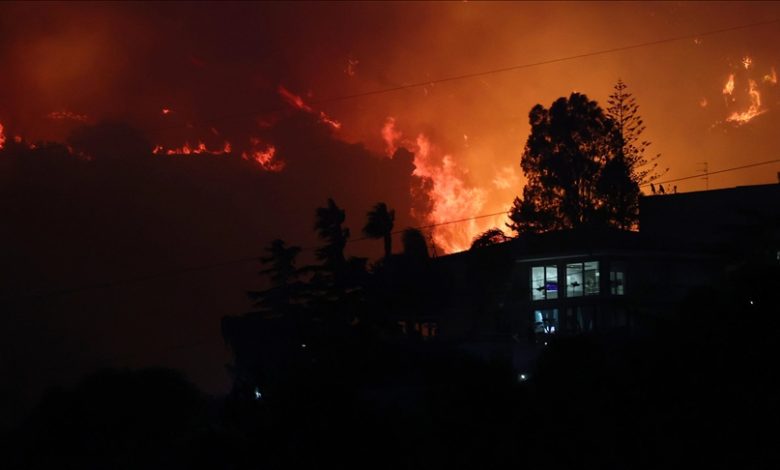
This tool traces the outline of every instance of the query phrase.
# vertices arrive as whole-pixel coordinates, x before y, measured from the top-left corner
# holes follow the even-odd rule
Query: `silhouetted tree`
[[[473,241],[470,249],[475,249],[493,245],[505,242],[510,239],[500,228],[496,227],[489,229],[477,236]]]
[[[572,93],[569,97],[556,100],[549,109],[537,104],[529,114],[531,129],[521,161],[521,167],[528,179],[522,198],[516,198],[510,211],[511,227],[516,232],[537,232],[599,224],[629,227],[634,223],[636,215],[634,209],[638,195],[638,187],[624,156],[620,138],[614,123],[595,102],[578,93]]]
[[[327,243],[316,250],[316,255],[319,260],[323,262],[323,267],[332,272],[337,272],[343,269],[346,263],[344,253],[344,249],[350,234],[349,229],[341,227],[345,220],[345,211],[337,206],[333,199],[329,198],[326,207],[321,207],[316,209],[315,229],[319,237]]]
[[[644,123],[638,112],[639,106],[631,93],[627,92],[627,86],[620,78],[614,87],[614,91],[607,101],[609,105],[606,111],[607,116],[613,120],[615,126],[617,145],[622,148],[626,166],[628,167],[632,180],[641,185],[649,183],[657,179],[669,169],[667,168],[662,172],[658,173],[658,164],[659,154],[649,158],[645,157],[645,152],[650,145],[651,141],[640,140],[645,128]]]
[[[388,258],[392,253],[392,232],[394,224],[395,214],[395,210],[388,210],[387,205],[382,202],[375,204],[372,210],[367,213],[367,222],[363,229],[364,236],[376,239],[383,238],[384,242],[384,246],[385,258]]]
[[[269,268],[261,270],[259,274],[268,275],[272,287],[264,291],[249,293],[250,297],[257,301],[256,306],[278,310],[290,304],[299,285],[297,281],[300,276],[300,270],[296,268],[295,261],[302,248],[296,246],[286,246],[284,240],[276,239],[267,247],[268,256],[260,258],[261,263]]]

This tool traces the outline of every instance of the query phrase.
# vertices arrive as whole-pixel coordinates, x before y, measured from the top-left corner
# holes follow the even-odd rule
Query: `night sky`
[[[528,131],[527,113],[532,107],[578,91],[604,104],[618,78],[626,82],[639,103],[652,154],[660,153],[665,180],[711,171],[780,158],[775,144],[780,116],[777,71],[780,65],[780,23],[758,25],[716,34],[703,33],[780,18],[779,3],[547,3],[174,3],[0,4],[0,123],[5,140],[65,142],[74,130],[109,120],[136,128],[156,152],[153,158],[112,157],[113,136],[105,135],[105,152],[56,160],[0,161],[0,258],[4,267],[0,279],[0,372],[4,378],[0,414],[28,407],[47,385],[68,384],[97,367],[159,364],[179,368],[208,392],[223,392],[229,383],[223,365],[230,360],[219,333],[219,318],[247,311],[246,290],[262,285],[257,262],[235,263],[166,277],[166,272],[257,256],[273,237],[308,247],[315,245],[313,210],[332,196],[346,211],[353,238],[358,238],[369,207],[382,200],[397,210],[397,229],[504,211],[525,182],[518,165]],[[679,192],[775,182],[780,165],[776,164],[676,182]],[[440,254],[467,248],[474,235],[505,220],[500,216],[435,228],[431,234]],[[438,80],[678,37],[686,39],[456,80]],[[376,257],[382,249],[378,240],[350,243],[348,254]],[[397,147],[407,147],[416,157],[390,158]],[[111,284],[52,296],[55,291],[103,283]],[[113,282],[149,275],[158,276],[142,282]]]

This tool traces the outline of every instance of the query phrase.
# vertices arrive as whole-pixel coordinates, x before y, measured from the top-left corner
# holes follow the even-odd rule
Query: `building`
[[[425,322],[435,325],[441,339],[461,343],[463,347],[483,357],[506,357],[511,351],[516,367],[522,370],[552,336],[574,335],[588,332],[625,335],[644,334],[660,321],[673,322],[687,296],[696,289],[709,285],[741,263],[780,263],[780,184],[773,184],[699,192],[642,197],[640,204],[640,232],[629,232],[612,229],[582,229],[524,235],[506,243],[438,258],[435,262],[433,288],[437,290],[441,303],[435,316],[429,315]]]

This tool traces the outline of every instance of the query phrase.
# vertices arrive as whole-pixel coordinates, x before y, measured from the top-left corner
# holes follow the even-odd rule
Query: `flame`
[[[519,184],[519,178],[515,171],[514,166],[505,166],[497,171],[495,176],[492,181],[494,185],[497,189],[508,189],[512,187],[517,187]]]
[[[394,117],[387,117],[384,125],[381,130],[381,135],[386,145],[386,153],[391,159],[397,149],[396,143],[401,139],[402,133],[395,128],[396,121]]]
[[[429,224],[443,224],[432,227],[432,236],[437,245],[448,253],[462,251],[469,248],[474,238],[480,233],[500,223],[501,216],[478,219],[464,220],[481,214],[485,208],[487,193],[483,188],[468,186],[464,180],[466,171],[458,167],[451,155],[445,154],[437,164],[436,149],[425,135],[419,134],[415,142],[414,175],[432,182],[428,193],[432,206],[430,213],[424,215],[424,221]],[[456,223],[447,222],[460,221]]]
[[[722,93],[725,95],[732,95],[734,90],[735,85],[734,78],[735,78],[734,73],[730,74],[726,83],[723,88]]]
[[[163,115],[167,115],[171,113],[173,111],[169,108],[162,108],[161,112]]]
[[[726,122],[732,122],[738,125],[742,125],[748,122],[757,116],[767,111],[761,109],[761,99],[757,83],[753,80],[749,80],[749,88],[748,93],[750,97],[751,103],[748,109],[742,112],[733,112],[730,116],[726,118]]]
[[[764,82],[769,83],[773,85],[777,85],[777,75],[776,71],[774,67],[772,67],[770,73],[765,75],[764,74],[763,80]]]
[[[303,98],[291,92],[283,86],[279,84],[278,92],[289,104],[298,109],[312,113],[315,111],[304,102]]]
[[[5,143],[6,139],[4,132],[4,127],[1,122],[0,125],[0,149],[4,148]]]
[[[746,71],[747,70],[752,66],[752,58],[748,56],[744,56],[741,62]]]
[[[321,111],[319,114],[320,117],[320,121],[329,125],[335,129],[337,129],[335,130],[341,129],[342,125],[340,122],[332,118],[323,112]]]
[[[334,129],[338,130],[342,127],[341,123],[328,115],[323,111],[316,112],[315,110],[304,101],[302,97],[293,93],[283,86],[279,84],[278,89],[278,93],[291,105],[296,108],[312,114],[317,114],[319,118],[320,122],[330,125]]]
[[[283,170],[286,162],[276,159],[276,150],[274,145],[266,145],[259,139],[255,137],[250,138],[250,142],[253,148],[248,152],[242,152],[242,158],[246,160],[254,160],[264,169],[271,172],[279,172]]]
[[[50,119],[57,120],[72,120],[82,122],[86,122],[88,118],[87,115],[74,113],[66,110],[58,111],[51,112],[46,116]]]
[[[204,154],[219,155],[231,153],[232,149],[230,142],[225,141],[221,149],[210,150],[201,140],[196,147],[190,146],[189,142],[185,142],[185,144],[177,148],[167,149],[163,146],[158,144],[153,148],[152,153],[156,155],[185,155]]]

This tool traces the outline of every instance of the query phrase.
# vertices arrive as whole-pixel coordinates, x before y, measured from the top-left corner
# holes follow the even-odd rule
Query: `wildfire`
[[[74,113],[70,111],[63,110],[61,111],[55,111],[48,114],[47,117],[54,120],[70,120],[82,122],[86,122],[88,118],[87,115]]]
[[[384,125],[381,130],[381,135],[386,145],[386,153],[391,158],[397,149],[396,142],[401,139],[402,133],[395,128],[396,120],[392,117],[388,117],[386,120]]]
[[[232,147],[229,141],[225,141],[221,149],[214,149],[212,150],[208,149],[205,143],[199,142],[197,146],[192,146],[187,142],[182,146],[177,148],[167,149],[161,145],[156,145],[151,152],[156,155],[184,155],[207,154],[215,155],[230,154],[232,151]]]
[[[308,113],[318,115],[320,122],[330,125],[334,129],[338,130],[343,126],[340,122],[328,115],[323,111],[318,112],[306,103],[301,96],[294,94],[283,86],[279,84],[278,91],[279,95],[287,101],[291,105],[296,108],[304,111]]]
[[[752,66],[752,61],[751,57],[747,56],[745,56],[742,60],[741,62],[746,71],[747,70]]]
[[[733,112],[730,116],[726,118],[726,122],[732,122],[738,125],[744,124],[748,122],[758,115],[762,114],[767,111],[761,109],[761,99],[757,83],[753,80],[749,80],[749,88],[748,92],[751,103],[748,109],[742,112]]]
[[[279,172],[283,170],[285,166],[285,162],[275,158],[276,150],[275,146],[271,145],[264,145],[260,139],[253,137],[249,139],[253,149],[247,152],[242,152],[242,158],[246,160],[254,160],[264,169],[271,172]]]
[[[732,96],[735,86],[735,78],[734,73],[730,74],[726,83],[724,86],[722,93],[726,95]]]
[[[774,67],[772,67],[770,73],[765,75],[764,74],[763,80],[765,83],[769,83],[773,85],[777,85],[777,75],[776,71]]]
[[[517,187],[519,183],[519,178],[516,173],[513,166],[507,166],[498,170],[492,182],[497,189],[508,189],[513,187]]]

